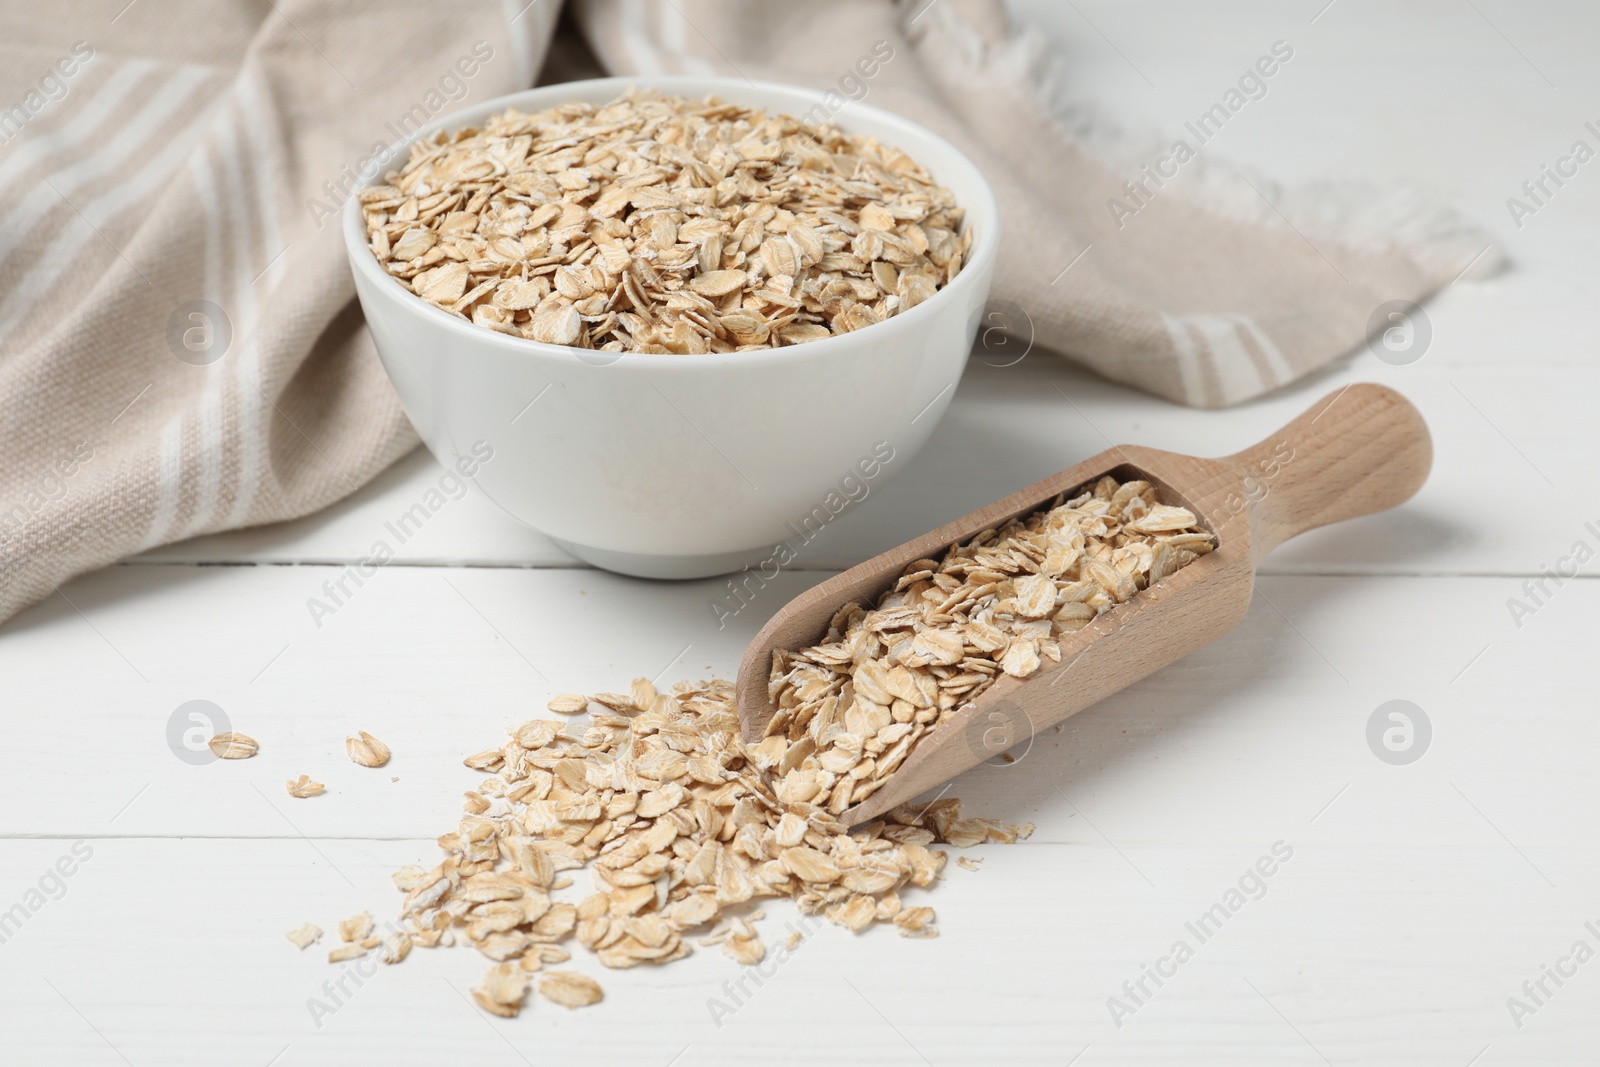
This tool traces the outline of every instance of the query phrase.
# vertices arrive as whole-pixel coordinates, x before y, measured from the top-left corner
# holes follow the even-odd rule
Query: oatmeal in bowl
[[[657,577],[697,577],[798,555],[815,531],[901,469],[923,444],[954,392],[987,295],[999,233],[993,192],[973,165],[944,140],[888,112],[852,102],[824,127],[796,120],[812,103],[809,90],[732,79],[663,77],[566,83],[505,97],[439,120],[394,149],[346,206],[344,233],[362,304],[379,353],[413,424],[443,463],[476,456],[474,483],[502,509],[586,561],[614,570]]]
[[[372,252],[390,276],[405,281],[418,297],[487,329],[544,343],[619,352],[687,354],[781,347],[848,333],[917,306],[958,274],[973,237],[952,194],[906,153],[866,136],[803,123],[759,108],[633,89],[607,104],[567,103],[529,114],[510,107],[483,123],[413,143],[407,164],[359,194]]]

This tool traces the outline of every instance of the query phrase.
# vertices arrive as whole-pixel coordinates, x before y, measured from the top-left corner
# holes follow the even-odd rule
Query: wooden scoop
[[[1059,664],[1045,659],[1037,672],[1023,680],[1003,675],[968,706],[955,712],[925,737],[878,791],[838,816],[847,826],[867,821],[982,762],[1228,633],[1242,618],[1252,598],[1253,575],[1261,559],[1282,542],[1315,527],[1388,509],[1408,499],[1424,484],[1432,463],[1432,443],[1426,424],[1414,406],[1391,388],[1356,383],[1328,396],[1265,441],[1233,455],[1211,460],[1136,446],[1118,446],[844,572],[807,591],[779,610],[750,643],[739,666],[737,692],[744,739],[759,742],[776,710],[767,693],[773,649],[804,647],[821,640],[835,611],[852,601],[873,604],[915,560],[940,557],[945,548],[1035,510],[1108,474],[1120,480],[1143,479],[1155,486],[1160,502],[1187,507],[1217,540],[1217,548],[1100,616],[1083,630],[1061,637]]]

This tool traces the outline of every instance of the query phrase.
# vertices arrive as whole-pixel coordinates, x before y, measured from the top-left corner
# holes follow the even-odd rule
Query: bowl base
[[[760,562],[770,556],[772,549],[768,546],[727,553],[677,556],[640,554],[600,549],[576,544],[556,538],[550,538],[562,549],[582,561],[603,569],[624,575],[654,579],[677,580],[697,579],[731,573]]]

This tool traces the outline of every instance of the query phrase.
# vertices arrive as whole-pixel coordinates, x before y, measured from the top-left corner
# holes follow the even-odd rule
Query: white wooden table
[[[1173,132],[1280,37],[1297,56],[1214,148],[1289,182],[1328,177],[1421,182],[1484,222],[1516,266],[1497,280],[1454,284],[1426,309],[1435,337],[1421,362],[1395,368],[1364,352],[1274,397],[1227,412],[1186,411],[1095,379],[1042,352],[1004,369],[974,361],[928,449],[720,633],[705,603],[720,583],[648,584],[581,567],[474,496],[446,507],[320,629],[305,605],[435,481],[440,470],[419,451],[346,503],[309,520],[168,547],[83,579],[1,628],[0,909],[13,908],[0,951],[0,1059],[9,1064],[262,1065],[393,1063],[752,1063],[1593,1064],[1600,1056],[1600,962],[1586,961],[1559,985],[1547,976],[1581,941],[1600,951],[1600,741],[1593,674],[1600,592],[1591,563],[1516,624],[1507,601],[1579,543],[1600,550],[1600,369],[1596,362],[1600,163],[1591,163],[1518,231],[1503,201],[1579,138],[1597,111],[1599,18],[1577,2],[1516,9],[1508,0],[1392,6],[1354,0],[1216,6],[1040,2],[1021,5],[1066,58],[1069,89],[1098,93],[1114,113]],[[296,952],[282,934],[304,921],[396,912],[391,870],[431,858],[477,776],[459,763],[560,691],[616,689],[635,677],[729,676],[744,642],[783,600],[839,568],[1122,440],[1215,455],[1249,444],[1325,392],[1351,380],[1381,380],[1413,397],[1434,427],[1438,462],[1427,488],[1401,511],[1310,534],[1271,557],[1246,622],[1226,639],[1079,716],[1012,767],[979,767],[954,786],[973,812],[1039,825],[1026,844],[980,848],[981,871],[955,868],[930,895],[944,934],[930,943],[824,928],[720,1026],[707,1007],[738,968],[715,950],[660,971],[605,972],[580,951],[575,965],[604,981],[605,1004],[579,1013],[538,1002],[516,1020],[490,1019],[463,998],[486,962],[468,949],[422,952],[332,999],[325,948]],[[166,740],[175,708],[209,700],[264,746],[255,760],[192,766]],[[1412,700],[1431,721],[1432,741],[1419,762],[1391,766],[1368,748],[1368,717],[1390,699]],[[1199,920],[1275,842],[1293,855],[1203,943],[1185,924]],[[355,769],[340,742],[368,728],[396,751],[385,773]],[[1128,991],[1182,939],[1194,954],[1136,1001]],[[329,784],[328,796],[292,801],[281,783],[302,772]],[[769,931],[795,916],[773,904]],[[338,1010],[314,1020],[311,998]]]

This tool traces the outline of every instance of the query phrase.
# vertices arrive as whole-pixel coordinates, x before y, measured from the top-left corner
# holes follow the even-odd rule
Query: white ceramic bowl
[[[411,421],[436,457],[445,465],[492,450],[492,459],[478,463],[474,481],[504,512],[550,537],[582,560],[622,573],[661,578],[697,577],[755,566],[768,571],[789,561],[782,546],[803,557],[804,543],[844,509],[867,497],[907,465],[929,436],[955,392],[990,288],[999,234],[995,195],[977,168],[944,139],[891,113],[850,101],[834,117],[839,126],[901,148],[953,192],[976,236],[967,262],[955,281],[915,308],[860,331],[770,351],[696,355],[651,355],[600,353],[518,339],[475,326],[423,302],[383,270],[371,254],[356,197],[350,197],[342,222],[359,298],[379,354]],[[707,95],[798,116],[818,104],[820,94],[802,88],[724,78],[650,77],[582,80],[509,95],[440,118],[411,139],[479,123],[508,106],[531,112],[572,100],[607,102],[633,84],[696,98]],[[402,141],[375,171],[375,184],[407,150]]]

